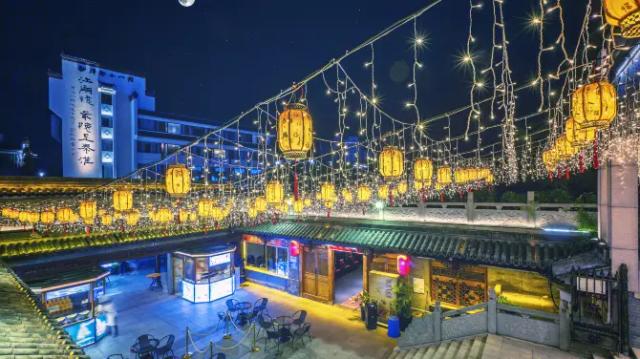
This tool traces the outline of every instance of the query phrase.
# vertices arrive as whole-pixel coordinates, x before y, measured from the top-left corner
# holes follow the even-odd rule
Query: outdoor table
[[[286,333],[291,334],[289,328],[292,326],[293,322],[293,318],[290,316],[280,316],[276,318],[275,318],[274,322],[277,326],[280,333]]]
[[[146,354],[150,354],[154,355],[155,352],[159,344],[159,340],[157,339],[149,339],[149,346],[142,347],[141,348],[139,343],[137,341],[130,349],[132,353],[136,354],[137,357],[142,357],[146,355]]]
[[[149,288],[150,289],[152,289],[157,288],[162,289],[162,285],[160,279],[161,278],[161,274],[159,273],[150,273],[145,276],[151,280],[151,282]]]
[[[245,301],[243,302],[238,302],[235,307],[235,310],[238,312],[237,317],[240,325],[245,325],[247,321],[248,311],[251,309],[252,305],[250,302]]]

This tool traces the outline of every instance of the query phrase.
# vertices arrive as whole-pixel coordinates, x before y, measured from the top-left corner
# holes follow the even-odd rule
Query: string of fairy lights
[[[533,11],[526,25],[534,34],[533,78],[518,84],[509,33],[519,30],[505,14],[506,0],[468,0],[465,41],[456,66],[468,71],[469,81],[466,104],[442,113],[429,115],[422,96],[429,87],[424,75],[429,39],[421,29],[424,16],[444,1],[434,0],[418,11],[398,21],[272,97],[262,101],[158,162],[149,164],[128,175],[76,197],[6,203],[2,208],[2,223],[28,225],[44,232],[93,231],[126,231],[141,228],[198,228],[238,226],[277,220],[284,215],[305,215],[346,211],[364,214],[374,206],[404,206],[502,184],[531,180],[563,178],[600,166],[601,161],[624,158],[638,149],[639,82],[634,76],[614,85],[608,81],[616,58],[625,54],[634,38],[640,35],[640,6],[626,6],[622,0],[587,0],[584,5],[564,0],[533,0]],[[406,101],[399,105],[383,97],[377,74],[384,63],[378,58],[380,43],[405,32],[411,43]],[[336,119],[334,137],[324,138],[315,132],[314,107],[335,106],[335,112],[322,120]],[[580,28],[569,33],[565,15],[567,6],[582,13]],[[360,69],[348,65],[355,54],[366,59]],[[478,35],[489,31],[489,39]]]

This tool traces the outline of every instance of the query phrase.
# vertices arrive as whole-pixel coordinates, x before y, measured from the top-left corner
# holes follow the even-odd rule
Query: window
[[[288,277],[288,265],[289,259],[288,242],[281,240],[269,240],[266,244],[262,244],[263,241],[256,237],[252,237],[250,241],[245,241],[246,245],[246,263],[247,267],[261,268],[278,275],[279,276]]]
[[[105,116],[101,116],[101,126],[104,127],[112,128],[113,126],[113,119],[110,117]]]
[[[102,140],[101,142],[101,146],[103,151],[113,151],[113,141],[109,140]]]
[[[101,93],[101,104],[112,105],[113,103],[113,97],[111,94],[105,93]]]
[[[180,124],[172,123],[167,123],[167,133],[174,134],[181,134],[181,126]]]

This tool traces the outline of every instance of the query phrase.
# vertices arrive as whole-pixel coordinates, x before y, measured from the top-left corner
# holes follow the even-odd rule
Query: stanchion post
[[[210,359],[213,359],[214,355],[213,350],[213,341],[210,341]]]
[[[251,351],[254,352],[259,352],[261,348],[256,345],[256,327],[255,322],[254,320],[253,327],[253,337]]]

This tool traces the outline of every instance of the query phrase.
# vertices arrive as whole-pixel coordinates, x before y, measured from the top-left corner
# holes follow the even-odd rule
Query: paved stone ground
[[[150,334],[158,338],[171,334],[176,336],[174,351],[176,356],[181,357],[185,352],[186,335],[184,329],[188,326],[192,331],[193,344],[189,340],[189,351],[195,353],[194,358],[209,358],[194,350],[194,343],[200,350],[207,351],[213,341],[215,352],[222,351],[230,358],[270,358],[276,356],[276,351],[273,347],[264,348],[264,340],[259,340],[258,345],[262,349],[256,353],[251,353],[252,331],[248,328],[232,331],[233,336],[231,340],[222,340],[224,329],[215,330],[218,323],[217,312],[225,310],[224,300],[208,303],[192,304],[178,297],[157,291],[148,290],[149,280],[143,276],[149,272],[134,272],[126,275],[111,276],[107,293],[111,295],[118,314],[117,318],[120,335],[116,337],[105,337],[100,342],[84,349],[93,358],[105,358],[110,354],[119,353],[131,359],[135,356],[128,350],[140,334]],[[386,337],[386,331],[380,327],[374,331],[366,331],[363,324],[359,319],[359,313],[342,307],[323,304],[257,285],[251,284],[237,290],[233,297],[238,300],[254,302],[261,297],[269,298],[268,312],[271,316],[290,315],[298,310],[303,309],[308,311],[307,321],[312,324],[311,332],[313,339],[304,345],[286,346],[279,357],[290,358],[386,358],[395,346],[395,341]],[[220,348],[232,346],[234,349],[224,350]]]

